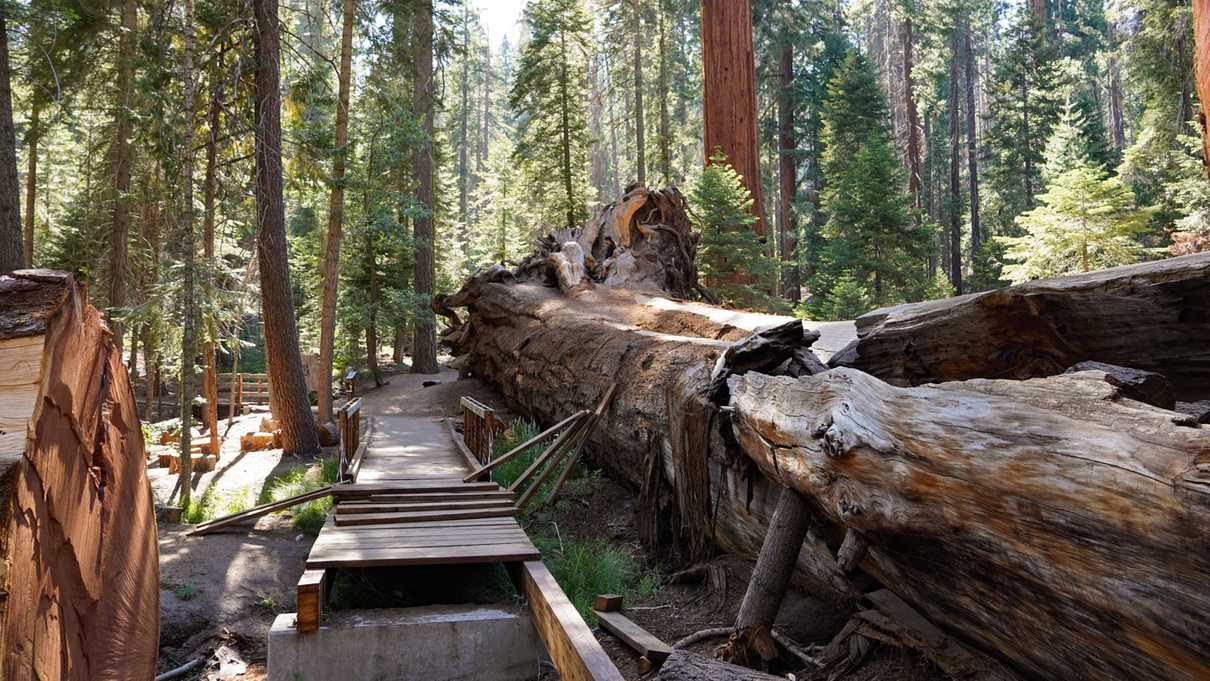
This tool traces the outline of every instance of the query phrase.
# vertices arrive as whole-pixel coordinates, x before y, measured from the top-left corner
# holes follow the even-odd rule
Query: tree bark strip
[[[759,163],[760,151],[757,130],[755,65],[752,38],[751,7],[750,0],[702,0],[701,5],[702,47],[704,98],[704,144],[706,161],[719,148],[743,180],[753,199],[752,212],[757,219],[752,226],[753,232],[765,237],[764,202]]]
[[[412,373],[438,373],[435,322],[428,305],[434,293],[434,281],[433,174],[434,91],[433,70],[433,0],[420,0],[417,4],[414,42],[415,74],[413,85],[413,100],[417,114],[423,121],[423,136],[413,158],[413,170],[417,187],[416,194],[422,213],[414,218],[413,232],[415,253],[414,292],[419,300],[414,329]]]
[[[10,77],[10,60],[7,33],[7,18],[4,11],[0,10],[0,77],[0,274],[24,268],[26,257],[23,253],[23,238],[20,214],[20,194],[17,171],[16,138],[13,117]]]
[[[794,204],[797,199],[797,180],[794,154],[796,147],[794,106],[791,91],[793,84],[793,45],[788,42],[781,47],[779,59],[778,124],[779,193],[778,212],[778,239],[779,251],[782,262],[782,296],[792,301],[800,300],[800,282],[796,256],[797,222]]]
[[[285,230],[281,148],[279,30],[276,0],[254,0],[256,69],[254,78],[256,169],[255,193],[258,231],[257,246],[260,274],[266,357],[272,388],[270,395],[271,409],[280,429],[283,447],[287,453],[311,453],[320,451],[302,365],[289,272]]]
[[[38,148],[39,138],[42,133],[40,126],[40,113],[41,107],[36,103],[32,107],[29,129],[26,134],[25,141],[27,152],[26,197],[26,208],[24,216],[24,233],[23,254],[26,268],[33,266],[37,186],[38,158]]]
[[[348,153],[348,131],[352,46],[355,11],[354,0],[343,0],[341,49],[338,82],[338,97],[335,126],[335,146],[329,207],[328,226],[320,269],[321,291],[320,362],[320,381],[316,388],[318,395],[318,420],[323,423],[329,423],[333,420],[332,377],[340,255],[343,225],[346,160]]]
[[[178,472],[179,504],[182,508],[189,508],[192,491],[192,407],[196,390],[194,382],[196,348],[196,272],[195,261],[196,239],[194,228],[193,193],[193,177],[195,84],[193,70],[194,29],[193,0],[184,0],[185,33],[181,76],[184,92],[185,129],[183,134],[181,170],[182,204],[182,221],[181,236],[183,285],[182,290],[182,305],[183,327],[180,361],[178,416],[180,420],[180,463]]]
[[[115,342],[120,348],[123,344],[124,326],[113,316],[113,309],[127,305],[127,284],[129,225],[129,200],[131,171],[130,142],[132,135],[132,115],[135,59],[135,42],[137,30],[137,9],[135,0],[122,0],[117,72],[117,97],[115,117],[115,135],[112,153],[114,166],[114,201],[110,234],[109,289],[107,320],[114,334]]]

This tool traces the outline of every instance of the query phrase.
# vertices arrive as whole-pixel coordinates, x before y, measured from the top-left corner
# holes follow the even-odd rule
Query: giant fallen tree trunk
[[[159,623],[159,568],[155,520],[134,396],[118,351],[97,310],[89,305],[83,288],[65,273],[26,269],[0,279],[0,532],[3,569],[0,573],[2,632],[0,643],[0,677],[11,681],[72,679],[80,681],[149,679],[154,675]]]
[[[1210,252],[1071,276],[1030,282],[998,290],[875,310],[857,319],[858,341],[835,357],[832,364],[855,367],[898,386],[981,377],[1023,379],[1057,374],[1081,361],[1092,360],[1162,373],[1173,383],[1178,399],[1189,401],[1210,397]]]
[[[591,404],[607,385],[618,382],[617,394],[589,444],[595,462],[639,490],[639,529],[653,547],[677,541],[692,558],[716,548],[749,555],[758,553],[783,485],[800,491],[816,518],[796,567],[815,587],[849,600],[855,595],[833,556],[849,528],[861,531],[865,571],[968,646],[997,659],[983,667],[994,676],[1000,663],[1025,678],[1197,678],[1208,656],[1204,627],[1196,624],[1208,597],[1190,591],[1207,580],[1206,485],[1210,456],[1207,432],[1179,414],[1124,400],[1116,387],[1082,372],[1031,383],[981,380],[903,391],[849,368],[798,381],[764,374],[809,375],[817,371],[808,345],[837,347],[836,326],[823,326],[824,338],[805,330],[795,348],[785,319],[678,300],[694,289],[684,285],[673,295],[611,282],[609,264],[585,260],[590,281],[559,282],[548,256],[571,239],[595,257],[604,254],[588,228],[545,241],[536,255],[511,272],[499,267],[470,282],[441,308],[454,322],[447,340],[468,358],[468,370],[497,386],[513,408],[549,424]],[[1166,304],[1156,291],[1197,291],[1206,278],[1186,263],[1142,266],[1183,273],[1146,280],[1131,268],[1103,277],[1101,287],[1114,292],[1114,304],[1092,305],[1086,297],[1079,321],[1112,335],[1119,310]],[[1206,347],[1182,336],[1201,333],[1197,302],[1187,297],[1159,336],[1163,344],[1134,357],[1126,350],[1108,357],[1085,351],[1070,356],[1137,367],[1149,357],[1164,356],[1164,369],[1200,362]],[[693,240],[684,230],[656,228],[671,216],[640,203],[623,222],[633,250],[664,251]],[[819,433],[843,457],[814,466],[814,451],[794,438],[813,434],[825,415],[844,425]],[[929,330],[928,343],[983,350],[990,341],[958,324],[945,333]],[[1036,316],[1064,332],[1053,339],[1086,338],[1089,348],[1110,347],[1042,312]],[[818,393],[834,383],[852,390],[820,412]],[[1011,315],[1040,298],[1026,296],[1000,309]],[[1063,347],[1053,349],[1055,374],[1067,368]],[[861,486],[835,469],[855,465]],[[959,350],[925,347],[915,351],[960,356]],[[466,320],[455,317],[450,307],[466,307]],[[661,276],[630,276],[649,285]],[[1032,348],[1042,347],[1046,337],[1035,333]],[[782,430],[757,430],[767,420]],[[617,216],[626,201],[605,210]],[[782,385],[812,386],[789,392]],[[778,408],[776,419],[760,410]]]
[[[1210,674],[1210,640],[1205,633],[1210,606],[1210,429],[1193,425],[1175,413],[1122,398],[1101,372],[1093,371],[1025,381],[979,380],[898,389],[857,370],[839,369],[799,379],[752,374],[731,378],[735,433],[743,449],[771,477],[816,501],[831,521],[862,533],[870,543],[864,568],[936,622],[993,652],[1009,657],[1016,669],[1044,678],[1200,679]]]

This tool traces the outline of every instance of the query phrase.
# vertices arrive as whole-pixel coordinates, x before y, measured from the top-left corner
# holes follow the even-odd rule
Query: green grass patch
[[[339,477],[339,460],[334,457],[322,460],[318,463],[291,468],[281,475],[267,481],[261,492],[257,504],[267,504],[307,493],[336,482]],[[333,505],[331,497],[317,499],[280,511],[293,513],[295,528],[313,536],[318,533]]]
[[[190,503],[182,510],[182,521],[191,524],[196,524],[244,511],[254,506],[255,494],[250,486],[241,489],[217,494],[213,487],[208,487],[201,495],[191,497]]]
[[[183,601],[188,601],[195,597],[200,592],[197,586],[193,584],[187,584],[185,585],[177,586],[173,591],[174,595],[179,599]]]
[[[542,554],[542,558],[571,602],[590,625],[595,625],[597,619],[592,610],[592,602],[596,595],[604,593],[622,594],[627,601],[649,597],[658,591],[661,585],[658,573],[643,570],[630,554],[599,539],[581,540],[564,540],[548,537],[535,537],[533,541]]]

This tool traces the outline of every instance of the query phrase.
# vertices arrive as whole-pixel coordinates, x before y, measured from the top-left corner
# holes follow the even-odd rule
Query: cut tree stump
[[[144,446],[135,399],[124,365],[99,312],[88,303],[86,291],[67,273],[45,270],[24,270],[0,277],[0,523],[2,557],[0,613],[3,619],[0,678],[16,681],[38,680],[110,681],[153,678],[159,642],[159,569],[154,507],[146,474]]]

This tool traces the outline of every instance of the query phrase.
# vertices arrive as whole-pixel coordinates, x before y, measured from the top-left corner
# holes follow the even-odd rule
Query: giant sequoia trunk
[[[0,620],[0,677],[10,681],[70,679],[80,681],[150,679],[154,673],[159,625],[158,553],[154,513],[135,398],[117,348],[98,311],[88,304],[86,293],[68,274],[43,270],[24,270],[0,278],[0,555]]]
[[[470,371],[495,385],[515,409],[549,424],[591,404],[615,380],[618,391],[589,445],[597,463],[639,490],[639,529],[653,546],[679,545],[684,557],[697,558],[716,548],[755,556],[784,486],[798,491],[812,510],[812,538],[798,555],[797,567],[815,586],[843,599],[855,597],[832,555],[848,531],[863,533],[863,570],[971,648],[991,656],[978,664],[985,675],[1048,678],[1204,679],[1210,657],[1204,626],[1210,565],[1210,432],[1186,416],[1129,400],[1105,373],[1079,373],[1030,381],[976,380],[917,388],[897,388],[859,370],[819,366],[851,338],[852,326],[837,324],[802,330],[792,319],[735,311],[683,300],[694,292],[693,243],[676,193],[634,190],[579,229],[542,241],[538,253],[513,270],[491,269],[438,306],[454,321],[447,342],[467,354]],[[1101,272],[871,314],[858,324],[863,336],[836,361],[866,361],[871,372],[900,385],[944,378],[1048,376],[1087,358],[1167,372],[1180,395],[1205,376],[1210,301],[1208,255]],[[607,258],[602,246],[607,233],[624,251]],[[1149,324],[1153,342],[1143,343],[1143,326]],[[466,307],[465,322],[448,308]]]

